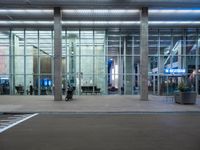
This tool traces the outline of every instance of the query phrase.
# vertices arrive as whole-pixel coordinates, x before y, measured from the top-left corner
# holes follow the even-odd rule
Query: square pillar
[[[148,100],[148,50],[149,52],[148,47],[148,9],[149,8],[145,7],[141,9],[140,14],[140,99],[143,100]]]
[[[61,38],[62,33],[61,14],[61,9],[59,7],[55,7],[57,8],[54,8],[54,100],[57,101],[61,101],[62,99],[62,70],[61,66],[62,62],[62,42],[61,44],[62,36]]]

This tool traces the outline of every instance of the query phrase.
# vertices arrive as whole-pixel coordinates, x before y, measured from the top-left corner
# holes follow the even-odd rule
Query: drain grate
[[[39,114],[37,113],[33,113],[35,114],[6,114],[7,116],[0,119],[0,133],[1,133],[12,127],[13,127],[31,118]]]

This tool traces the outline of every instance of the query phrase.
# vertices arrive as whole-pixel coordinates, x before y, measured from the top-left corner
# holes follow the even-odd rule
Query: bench
[[[94,94],[92,93],[96,94],[100,93],[100,88],[97,88],[97,86],[81,86],[81,89],[82,93],[88,94],[86,93]]]

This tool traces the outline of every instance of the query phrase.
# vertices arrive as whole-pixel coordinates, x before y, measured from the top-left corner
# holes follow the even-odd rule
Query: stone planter
[[[174,96],[175,96],[175,102],[181,104],[195,104],[196,102],[197,93],[195,92],[176,92]]]

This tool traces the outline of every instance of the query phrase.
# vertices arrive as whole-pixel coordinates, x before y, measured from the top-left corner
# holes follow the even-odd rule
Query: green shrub
[[[187,84],[186,84],[182,81],[181,81],[178,86],[179,91],[184,92],[191,92],[192,90],[193,89],[189,88]]]
[[[187,90],[186,84],[182,81],[181,81],[178,86],[179,91],[183,92]]]

